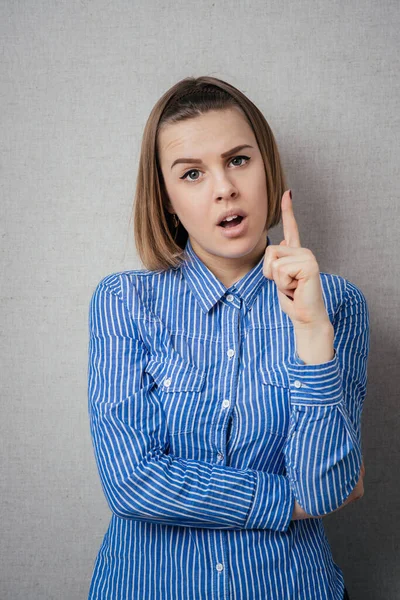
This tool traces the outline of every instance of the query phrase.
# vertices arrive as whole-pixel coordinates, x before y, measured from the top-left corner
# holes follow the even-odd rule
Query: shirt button
[[[223,400],[222,404],[223,408],[228,408],[230,405],[230,401],[226,399],[224,400]]]
[[[230,302],[232,302],[234,298],[235,297],[231,294],[228,294],[226,297],[226,299]]]
[[[299,380],[295,380],[297,381],[294,381],[294,385],[296,388],[300,388],[302,385],[302,384]]]
[[[221,563],[217,563],[216,568],[218,572],[221,572],[223,569],[223,565]]]
[[[224,457],[224,455],[220,452],[219,451],[217,455],[218,459],[218,460],[222,460]]]
[[[165,387],[169,387],[171,385],[172,381],[170,378],[166,378],[164,381],[164,385]]]
[[[228,357],[230,357],[234,356],[235,352],[235,350],[231,349],[230,348],[227,352]]]

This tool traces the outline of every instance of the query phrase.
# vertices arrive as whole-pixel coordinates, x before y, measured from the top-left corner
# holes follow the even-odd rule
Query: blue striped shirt
[[[358,481],[361,465],[361,413],[366,392],[369,320],[366,298],[356,286],[338,275],[320,273],[326,311],[334,327],[334,359],[319,365],[306,365],[297,354],[292,322],[280,308],[275,282],[263,276],[263,259],[228,290],[203,263],[187,241],[185,263],[167,271],[130,270],[109,274],[99,282],[90,300],[88,386],[90,428],[99,475],[112,515],[94,565],[89,600],[343,600],[344,581],[341,569],[334,563],[321,518],[291,521],[295,498],[308,514],[319,517],[341,506]]]

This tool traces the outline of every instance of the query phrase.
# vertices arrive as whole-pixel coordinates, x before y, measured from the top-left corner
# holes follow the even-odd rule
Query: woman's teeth
[[[238,216],[236,215],[232,215],[234,216],[227,217],[221,224],[222,227],[230,227],[235,226],[241,222],[243,218],[243,217]]]

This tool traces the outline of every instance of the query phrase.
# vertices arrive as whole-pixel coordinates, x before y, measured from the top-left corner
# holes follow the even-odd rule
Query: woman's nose
[[[237,196],[238,191],[236,187],[231,179],[225,175],[220,177],[216,179],[215,183],[215,187],[214,196],[218,199],[229,198]]]

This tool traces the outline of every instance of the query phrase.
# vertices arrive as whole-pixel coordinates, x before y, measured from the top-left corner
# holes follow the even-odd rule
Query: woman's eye
[[[197,169],[191,169],[191,170],[186,172],[180,179],[186,179],[189,174],[199,172]],[[189,181],[195,181],[196,179],[192,180],[194,179],[189,179]]]
[[[232,161],[234,160],[241,159],[245,159],[245,160],[247,163],[250,159],[251,158],[243,155],[239,156],[237,156],[233,158],[232,157]],[[242,165],[238,165],[236,166],[240,166]]]
[[[191,181],[196,181],[200,178],[196,177],[195,179],[191,178],[187,179],[189,175],[193,174],[194,173],[199,173],[201,172],[197,169],[192,169],[188,171],[179,179]],[[232,158],[230,162],[234,161],[235,160],[244,160],[245,162],[244,163],[233,165],[236,166],[242,166],[242,165],[247,163],[250,159],[250,157],[242,155],[238,156],[236,156]]]

